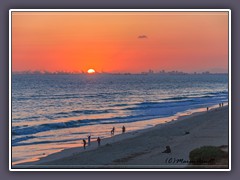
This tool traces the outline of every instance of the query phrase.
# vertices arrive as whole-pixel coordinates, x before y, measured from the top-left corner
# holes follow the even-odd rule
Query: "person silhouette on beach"
[[[170,146],[166,146],[166,150],[165,150],[161,153],[171,153],[171,149]]]
[[[91,139],[91,135],[89,135],[88,138],[88,146],[90,146]]]
[[[114,135],[115,127],[113,127],[111,131],[111,135]]]
[[[100,137],[97,138],[98,146],[100,146],[101,141]]]
[[[124,125],[122,128],[122,133],[126,133],[125,132],[126,129]]]
[[[207,112],[209,109],[209,107],[207,107]]]
[[[224,104],[225,103],[222,103],[222,108]]]
[[[85,150],[86,147],[86,141],[87,140],[83,139],[83,144]]]

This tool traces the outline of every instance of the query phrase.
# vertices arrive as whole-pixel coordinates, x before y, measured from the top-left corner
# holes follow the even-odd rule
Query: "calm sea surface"
[[[97,74],[93,75],[12,75],[12,135],[13,161],[18,162],[27,160],[55,152],[68,147],[79,146],[81,140],[91,133],[93,140],[99,136],[103,138],[109,136],[109,132],[113,126],[117,127],[123,124],[127,127],[127,130],[134,130],[149,127],[151,127],[151,119],[164,118],[176,115],[178,113],[214,105],[223,102],[228,102],[228,75],[159,75],[155,74],[151,75],[104,75]]]

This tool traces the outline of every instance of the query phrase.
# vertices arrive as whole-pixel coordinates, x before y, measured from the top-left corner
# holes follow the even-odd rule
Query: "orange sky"
[[[99,72],[103,71],[108,72],[141,72],[150,69],[157,71],[164,69],[168,71],[171,70],[176,70],[189,72],[209,70],[213,72],[227,72],[228,60],[228,12],[12,12],[12,61],[13,71],[35,70],[58,71],[87,71],[87,69],[92,68]],[[137,38],[143,35],[147,36],[147,38]]]

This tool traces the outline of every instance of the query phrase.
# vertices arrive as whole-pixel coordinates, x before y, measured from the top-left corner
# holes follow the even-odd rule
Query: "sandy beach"
[[[229,113],[228,106],[224,106],[224,107],[211,109],[207,112],[195,113],[189,116],[184,116],[177,120],[169,122],[165,124],[158,125],[152,128],[126,133],[108,138],[102,140],[99,148],[96,142],[94,142],[84,150],[81,145],[77,148],[66,149],[61,152],[50,155],[39,160],[39,161],[15,165],[13,168],[62,168],[86,168],[90,169],[95,168],[185,168],[188,166],[189,158],[189,152],[196,148],[203,146],[223,146],[228,147]],[[166,145],[171,147],[171,153],[161,153],[166,149]]]

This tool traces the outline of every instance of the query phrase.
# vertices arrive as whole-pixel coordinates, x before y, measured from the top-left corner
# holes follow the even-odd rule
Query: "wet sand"
[[[15,165],[13,168],[35,168],[39,169],[48,168],[71,168],[82,168],[86,169],[103,168],[184,168],[188,167],[189,157],[189,152],[194,149],[205,145],[216,146],[228,146],[228,137],[229,115],[228,106],[224,106],[224,107],[212,109],[207,112],[195,113],[189,116],[180,117],[180,119],[164,124],[158,125],[152,128],[126,133],[101,140],[101,147],[98,147],[96,142],[92,142],[91,145],[84,150],[82,147],[63,150],[62,152],[56,153],[43,158],[38,161]],[[171,153],[162,153],[167,145],[171,147]]]

